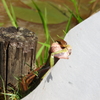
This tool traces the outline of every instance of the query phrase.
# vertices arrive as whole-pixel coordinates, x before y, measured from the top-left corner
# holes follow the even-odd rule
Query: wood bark
[[[29,74],[27,73],[35,67],[35,59],[36,51],[37,41],[37,37],[35,33],[28,30],[29,29],[21,28],[9,27],[5,28],[1,27],[0,30],[0,75],[4,81],[6,86],[10,83],[14,85],[18,82],[17,81],[15,77],[17,77],[17,78],[22,75]],[[0,87],[2,87],[2,82],[0,78]]]

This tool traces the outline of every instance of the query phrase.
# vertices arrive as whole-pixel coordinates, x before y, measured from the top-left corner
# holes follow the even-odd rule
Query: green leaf
[[[38,4],[38,7],[42,13],[43,17],[45,17],[45,11],[46,13],[45,8],[47,11],[47,15],[48,21],[47,19],[49,25],[50,24],[56,24],[61,23],[65,21],[67,21],[68,18],[65,16],[60,12],[49,4],[48,2],[34,1],[37,6]],[[17,18],[18,18],[28,21],[38,23],[42,23],[42,22],[37,9],[36,8],[33,4],[32,2],[26,3],[24,2],[26,1],[21,1],[26,4],[26,5],[31,7],[31,9],[20,7],[15,6],[13,7]],[[56,5],[58,4],[53,4]]]
[[[38,43],[43,45],[49,48],[50,48],[50,45],[46,43],[38,42]]]

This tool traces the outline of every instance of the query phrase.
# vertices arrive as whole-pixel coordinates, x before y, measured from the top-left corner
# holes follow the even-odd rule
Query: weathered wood
[[[34,68],[35,58],[36,48],[37,42],[37,38],[35,34],[35,33],[32,32],[26,29],[22,28],[17,28],[17,29],[14,27],[10,27],[6,28],[0,28],[0,74],[4,81],[7,87],[8,82],[9,83],[10,83],[14,85],[17,83],[17,79],[16,81],[15,77],[18,77],[22,75],[28,74],[29,71]],[[2,83],[0,79],[0,86],[2,86]]]

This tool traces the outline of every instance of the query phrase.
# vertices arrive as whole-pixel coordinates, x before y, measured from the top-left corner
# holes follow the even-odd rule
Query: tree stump
[[[5,83],[6,87],[8,83],[10,83],[14,85],[18,82],[17,81],[15,77],[18,77],[22,75],[28,74],[28,72],[34,68],[35,64],[35,57],[36,53],[37,39],[36,34],[26,29],[22,28],[9,27],[5,28],[1,27],[0,30],[0,74]],[[0,78],[0,85],[2,88],[2,82]]]

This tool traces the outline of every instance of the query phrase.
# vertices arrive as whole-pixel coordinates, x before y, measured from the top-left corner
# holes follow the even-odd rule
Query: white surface
[[[100,100],[100,12],[98,12],[75,27],[69,31],[69,32],[65,38],[65,39],[72,47],[72,55],[71,55],[69,60],[62,59],[58,61],[56,65],[51,69],[47,75],[37,88],[32,92],[24,98],[21,100]]]

